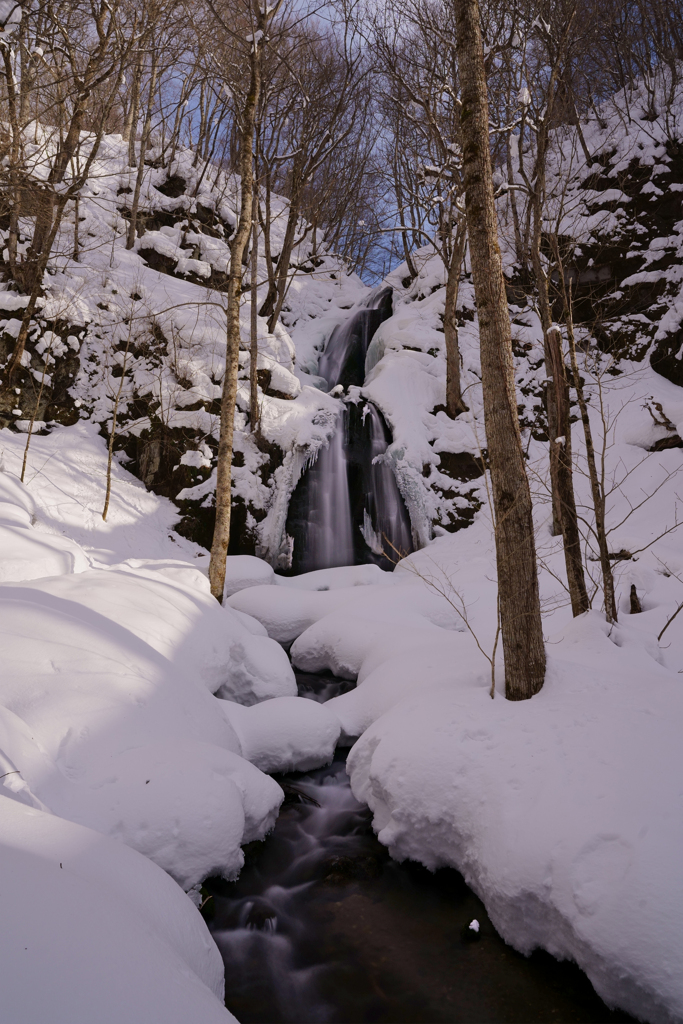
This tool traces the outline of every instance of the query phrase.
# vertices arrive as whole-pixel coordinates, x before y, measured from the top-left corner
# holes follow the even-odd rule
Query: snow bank
[[[223,967],[220,956],[200,915],[182,890],[157,866],[126,846],[81,826],[0,796],[0,873],[2,877],[3,926],[0,936],[0,957],[3,966],[2,1017],[14,1024],[49,1020],[53,1024],[79,1024],[94,1020],[106,1024],[185,1024],[189,1021],[223,1024],[236,1020],[223,1006]]]
[[[247,555],[237,555],[226,558],[226,573],[224,591],[224,598],[228,598],[239,591],[254,586],[272,584],[275,578],[274,570],[270,564],[259,558]]]
[[[84,470],[101,468],[102,443],[86,429],[77,426],[37,440],[36,452],[49,453],[50,474],[43,468],[26,488],[10,473],[0,471],[0,554],[15,555],[10,565],[14,579],[0,583],[0,645],[4,654],[0,686],[0,869],[3,879],[3,1011],[19,1024],[50,1018],[55,1024],[88,1020],[146,1022],[234,1020],[222,1006],[222,962],[198,912],[184,893],[214,873],[233,879],[243,864],[242,844],[263,838],[274,823],[283,795],[280,787],[243,756],[242,740],[224,712],[232,700],[245,704],[295,702],[300,714],[284,714],[280,728],[293,733],[279,745],[305,764],[330,758],[340,726],[332,714],[297,698],[293,672],[285,653],[257,621],[212,599],[206,577],[194,563],[177,558],[184,544],[166,531],[177,515],[119,468],[112,518],[105,523],[97,513],[101,477]],[[277,729],[268,713],[251,717],[244,735],[261,762]],[[19,456],[12,436],[4,439],[6,463]],[[16,532],[26,543],[7,541],[2,529]],[[152,551],[167,557],[142,557],[151,533]]]
[[[683,893],[680,851],[683,844],[680,725],[683,720],[683,692],[678,678],[656,662],[649,645],[620,627],[611,631],[598,613],[589,613],[552,638],[548,677],[542,692],[530,702],[490,701],[485,689],[459,686],[404,698],[368,728],[351,752],[348,765],[355,797],[370,804],[378,834],[396,859],[413,858],[432,868],[454,864],[484,901],[495,927],[505,939],[526,954],[539,945],[560,958],[572,958],[584,968],[602,999],[649,1021],[675,1021],[683,1017],[683,988],[681,977]]]
[[[28,726],[51,771],[34,761],[35,771],[17,756],[17,765],[34,794],[56,813],[119,837],[160,864],[188,889],[215,870],[232,878],[241,866],[246,812],[251,839],[269,828],[282,796],[278,787],[245,765],[240,789],[233,779],[242,747],[211,691],[217,690],[247,703],[294,689],[293,673],[281,648],[271,639],[256,636],[207,594],[161,576],[154,580],[152,571],[91,570],[84,573],[0,587],[1,631],[4,654],[0,704]],[[260,820],[243,806],[245,800],[260,808]]]
[[[78,544],[65,537],[32,529],[35,516],[35,508],[29,492],[16,478],[0,472],[0,582],[30,579],[45,575],[81,572],[89,567],[90,563],[85,553]]]

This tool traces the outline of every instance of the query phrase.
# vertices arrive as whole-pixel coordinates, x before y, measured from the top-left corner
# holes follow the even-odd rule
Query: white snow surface
[[[25,485],[18,478],[26,437],[2,430],[0,485],[0,647],[0,869],[3,915],[2,957],[2,1017],[15,1024],[129,1021],[133,1024],[235,1020],[222,1005],[223,969],[220,956],[192,900],[186,894],[212,873],[234,878],[243,864],[242,844],[264,837],[274,823],[283,793],[264,771],[304,768],[330,761],[341,726],[333,713],[298,697],[289,658],[258,621],[211,598],[204,552],[172,531],[179,513],[115,464],[108,521],[101,518],[107,452],[104,442],[87,423],[33,438]]]
[[[236,1019],[223,1006],[223,966],[217,949],[197,909],[172,879],[147,858],[92,830],[0,795],[0,862],[3,920],[0,948],[2,963],[2,1018],[15,1024],[49,1021],[55,1024],[83,1024],[95,1020],[104,1024],[186,1024],[191,1020],[209,1024],[225,1024]]]

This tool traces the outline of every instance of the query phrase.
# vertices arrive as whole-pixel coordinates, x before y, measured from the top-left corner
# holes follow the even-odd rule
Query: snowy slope
[[[0,424],[26,430],[35,414],[36,430],[50,423],[69,425],[86,421],[108,435],[117,401],[117,455],[146,485],[176,501],[183,512],[180,532],[206,546],[210,543],[221,386],[225,365],[225,292],[230,240],[238,205],[238,180],[215,167],[195,168],[191,151],[181,151],[169,167],[154,167],[157,154],[150,150],[141,195],[138,239],[130,252],[125,247],[135,169],[128,167],[127,146],[119,136],[106,136],[79,200],[77,221],[70,205],[55,243],[40,310],[31,331],[21,371],[9,391],[0,389]],[[283,509],[307,459],[313,457],[335,427],[337,405],[321,393],[311,372],[311,354],[297,361],[294,343],[282,323],[270,334],[259,319],[259,396],[262,438],[255,439],[247,428],[249,407],[249,302],[245,299],[233,476],[239,549],[259,553],[276,563],[283,543]],[[318,346],[367,288],[339,259],[320,251],[309,263],[310,243],[303,242],[292,258],[306,267],[290,284],[282,320],[288,325],[325,324]],[[8,281],[0,286],[0,361],[3,365],[12,349],[26,300]],[[271,233],[274,253],[281,244],[288,212],[286,202],[275,197]],[[261,301],[268,281],[263,251],[258,262]],[[26,220],[19,252],[27,248],[32,226]],[[38,177],[46,171],[40,162],[33,170]],[[79,250],[74,258],[77,231]]]

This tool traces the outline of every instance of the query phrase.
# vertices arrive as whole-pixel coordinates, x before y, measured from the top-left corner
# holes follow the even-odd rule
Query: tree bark
[[[601,484],[597,469],[595,450],[587,403],[582,383],[577,360],[573,324],[571,292],[567,295],[565,288],[565,302],[567,322],[567,330],[573,377],[584,431],[588,468],[595,515],[595,524],[603,582],[603,593],[606,618],[609,623],[617,622],[617,615],[613,576],[609,556],[606,531],[606,516],[604,488]],[[559,268],[563,278],[563,267]]]
[[[232,457],[240,339],[240,302],[243,268],[243,259],[251,231],[253,182],[253,153],[254,131],[261,84],[260,49],[256,44],[252,56],[249,91],[244,106],[240,136],[239,170],[241,178],[241,196],[239,221],[230,244],[230,266],[227,291],[226,366],[224,375],[221,408],[220,436],[217,459],[216,518],[210,559],[209,574],[212,595],[222,602],[224,587],[228,546],[230,537]]]
[[[259,424],[258,389],[258,306],[258,207],[259,201],[256,187],[254,193],[252,201],[252,243],[250,277],[250,293],[251,299],[250,318],[250,424],[252,433],[257,433]]]
[[[470,253],[479,323],[484,411],[493,496],[501,630],[505,662],[506,698],[513,700],[526,699],[538,692],[544,683],[545,655],[542,630],[530,490],[526,474],[517,413],[509,315],[498,239],[489,142],[489,119],[484,59],[477,0],[456,0],[457,53],[462,95],[463,170]]]
[[[452,420],[467,409],[462,396],[461,381],[461,364],[458,337],[457,314],[457,305],[461,270],[466,248],[466,227],[459,224],[447,272],[444,318],[444,331],[447,369],[446,392],[446,413]]]
[[[149,93],[145,121],[140,143],[140,151],[137,175],[131,207],[131,212],[126,244],[126,249],[129,250],[133,248],[135,241],[140,197],[144,174],[146,153],[151,131],[151,125],[158,64],[158,56],[156,50],[153,55],[149,87]]]
[[[578,616],[589,609],[589,601],[585,581],[581,551],[581,543],[573,484],[569,387],[562,351],[560,331],[556,326],[548,331],[546,344],[549,359],[548,368],[552,374],[553,386],[548,393],[548,401],[554,403],[557,437],[551,438],[550,443],[556,452],[558,497],[561,511],[561,523],[567,578],[573,615]]]

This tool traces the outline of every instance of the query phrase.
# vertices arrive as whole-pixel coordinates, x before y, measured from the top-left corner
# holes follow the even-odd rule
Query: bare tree
[[[454,0],[462,109],[463,173],[472,270],[479,321],[483,396],[493,495],[501,627],[505,664],[506,697],[513,700],[529,698],[541,689],[545,674],[545,654],[542,629],[531,500],[520,436],[512,358],[511,331],[499,245],[489,142],[489,119],[485,67],[478,0]]]
[[[212,595],[221,602],[223,597],[227,554],[230,535],[233,439],[240,341],[240,300],[242,289],[243,261],[251,232],[253,189],[253,152],[255,128],[260,94],[263,52],[268,31],[283,1],[277,0],[275,6],[263,9],[253,0],[245,0],[243,26],[250,29],[244,46],[244,36],[238,34],[226,20],[226,10],[219,11],[214,3],[208,0],[208,4],[221,28],[234,46],[233,57],[241,60],[241,73],[231,84],[239,130],[239,146],[240,204],[237,224],[230,241],[230,262],[227,287],[226,334],[226,360],[221,404],[220,435],[217,461],[216,516],[209,571]]]
[[[131,41],[125,37],[119,19],[121,0],[93,4],[82,2],[66,4],[61,0],[47,0],[40,8],[45,39],[51,59],[47,64],[51,88],[46,90],[46,98],[57,105],[60,119],[52,131],[45,130],[42,151],[28,159],[24,154],[24,134],[27,126],[22,120],[22,110],[28,110],[17,86],[12,53],[5,44],[2,49],[10,124],[11,152],[14,163],[7,173],[15,195],[14,202],[35,216],[32,240],[25,259],[21,264],[14,258],[13,276],[30,293],[7,374],[10,379],[21,363],[30,324],[36,310],[45,272],[66,206],[75,199],[88,178],[115,103]],[[74,157],[81,148],[87,153],[75,177],[68,178],[69,167],[74,167]],[[39,172],[39,164],[46,159],[50,168],[44,182]],[[98,109],[93,109],[92,98],[99,97]],[[84,129],[89,119],[89,130],[84,137]],[[37,76],[31,81],[37,87]],[[98,93],[104,87],[104,96]]]

